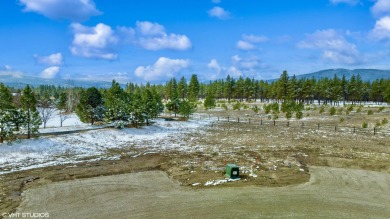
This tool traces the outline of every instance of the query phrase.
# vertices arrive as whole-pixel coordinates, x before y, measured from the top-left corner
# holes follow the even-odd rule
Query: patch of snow
[[[103,159],[119,159],[120,155],[115,154],[111,155],[109,149],[135,148],[139,148],[143,149],[144,153],[153,152],[157,153],[163,151],[169,150],[188,151],[195,150],[191,145],[185,144],[183,140],[188,133],[198,132],[204,132],[204,127],[210,124],[208,120],[183,122],[167,121],[158,118],[153,125],[137,129],[133,128],[120,129],[104,129],[64,135],[42,137],[37,139],[23,140],[18,142],[14,142],[10,145],[4,144],[0,144],[0,174],[41,167],[73,163]]]

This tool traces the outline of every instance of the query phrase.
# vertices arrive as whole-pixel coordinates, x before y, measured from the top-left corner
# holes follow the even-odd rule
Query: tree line
[[[130,124],[137,126],[144,124],[149,125],[150,121],[158,116],[164,109],[188,119],[197,109],[199,98],[204,99],[202,103],[206,109],[215,108],[216,100],[257,101],[266,102],[265,108],[266,112],[283,110],[289,118],[295,112],[297,118],[302,117],[303,104],[310,104],[316,101],[320,104],[338,104],[344,101],[355,103],[367,101],[382,102],[390,102],[390,79],[379,79],[371,82],[363,81],[359,75],[354,75],[348,79],[344,76],[340,77],[336,75],[332,78],[315,79],[291,77],[284,70],[279,79],[271,81],[258,80],[240,77],[236,79],[229,76],[225,78],[204,83],[200,83],[196,74],[192,75],[189,82],[182,76],[178,82],[175,77],[163,84],[152,84],[141,85],[129,82],[124,88],[117,82],[113,81],[111,87],[107,89],[91,87],[86,89],[79,87],[66,87],[43,85],[33,88],[27,85],[23,90],[15,90],[0,83],[0,141],[15,139],[17,134],[24,133],[29,138],[38,132],[39,125],[46,127],[47,122],[52,118],[55,113],[59,114],[61,126],[71,113],[75,112],[82,122],[93,124],[100,122],[111,123],[120,128]]]

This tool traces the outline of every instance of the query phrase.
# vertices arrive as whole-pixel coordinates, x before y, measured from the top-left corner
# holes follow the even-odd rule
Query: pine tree
[[[37,100],[34,93],[33,92],[29,85],[28,84],[22,92],[21,99],[21,101],[22,111],[24,119],[24,123],[22,124],[27,130],[27,138],[30,139],[32,135],[37,134],[38,132],[39,126],[42,122],[36,107],[37,107]]]
[[[188,120],[191,115],[195,112],[196,112],[197,108],[197,107],[196,103],[191,102],[187,100],[185,100],[180,103],[178,112],[186,119]]]
[[[91,87],[86,90],[82,90],[79,103],[76,108],[76,113],[82,122],[89,123],[92,125],[97,121],[102,121],[104,117],[104,113],[105,109],[103,105],[103,100],[102,96],[98,90],[94,87]]]
[[[190,82],[188,89],[188,99],[192,102],[197,102],[198,100],[199,93],[200,89],[200,85],[198,80],[197,75],[193,74],[191,77]]]
[[[206,110],[213,108],[215,108],[216,104],[216,101],[215,101],[213,89],[210,87],[209,86],[209,91],[207,93],[206,97],[204,101],[204,106]]]
[[[178,91],[179,97],[183,100],[187,97],[188,89],[187,81],[186,80],[184,76],[182,76],[178,84]]]
[[[105,113],[105,119],[110,122],[116,122],[120,121],[125,122],[125,123],[129,121],[130,113],[129,103],[130,105],[129,97],[120,86],[119,83],[114,80],[112,81],[112,85],[104,94],[104,104],[106,112]]]
[[[12,95],[8,88],[3,85],[5,84],[0,83],[0,143],[3,143],[5,139],[11,138],[14,137],[15,126],[13,122],[12,123],[13,114],[15,113],[13,104],[12,99]]]

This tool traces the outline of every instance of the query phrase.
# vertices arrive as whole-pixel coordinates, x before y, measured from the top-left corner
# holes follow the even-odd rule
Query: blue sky
[[[262,79],[277,78],[285,69],[291,74],[302,74],[329,68],[369,68],[390,69],[390,0],[384,0],[208,0],[147,0],[139,1],[117,0],[1,0],[0,5],[0,74],[18,77],[29,75],[45,78],[53,78],[99,80],[110,81],[114,79],[124,83],[149,81],[153,83],[164,82],[170,78],[197,74],[202,81],[225,78],[228,74],[235,77],[241,76]]]

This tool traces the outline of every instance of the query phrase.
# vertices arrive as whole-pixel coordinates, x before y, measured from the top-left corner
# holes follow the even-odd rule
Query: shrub
[[[325,107],[323,104],[320,108],[319,113],[321,114],[325,112]]]
[[[279,113],[279,105],[276,101],[275,103],[271,104],[271,108],[274,114]]]
[[[273,116],[269,115],[267,116],[268,120],[271,120],[273,118],[271,117]]]
[[[367,128],[368,127],[368,123],[367,122],[363,122],[362,127],[363,128]]]
[[[240,102],[236,102],[233,106],[233,110],[237,110],[240,111],[241,107],[241,103]]]
[[[375,127],[378,127],[382,125],[380,121],[378,121],[377,123],[376,121]]]
[[[384,125],[388,123],[389,122],[387,118],[384,118],[382,121],[382,125]]]
[[[379,112],[381,112],[386,108],[383,106],[379,108],[378,111]]]
[[[360,105],[357,110],[357,113],[360,113],[362,110],[362,106]]]
[[[347,108],[347,112],[350,112],[354,110],[353,105],[349,105]]]
[[[245,104],[243,104],[243,109],[249,109],[249,106]]]
[[[256,104],[254,107],[252,107],[253,112],[258,113],[259,112],[259,108]]]
[[[265,111],[266,114],[269,114],[271,110],[271,105],[269,104],[267,105],[266,103],[263,107]]]
[[[273,115],[273,120],[276,120],[280,117],[276,114]]]
[[[302,119],[303,118],[303,114],[300,110],[299,112],[296,112],[296,118],[298,119]],[[307,114],[308,117],[310,114]]]
[[[291,119],[292,117],[292,113],[293,112],[289,111],[285,113],[287,114],[284,116],[288,119]]]
[[[340,118],[340,123],[344,122],[345,120],[345,118],[343,117]]]
[[[225,109],[227,111],[228,110],[228,106],[224,103],[222,103],[221,107]]]
[[[373,115],[374,111],[373,113],[373,109],[372,111],[371,109],[367,111],[367,115]]]
[[[339,115],[342,115],[343,109],[344,108],[339,108],[337,111],[338,116]]]
[[[335,115],[336,113],[336,111],[335,107],[331,107],[329,111],[330,115]]]

